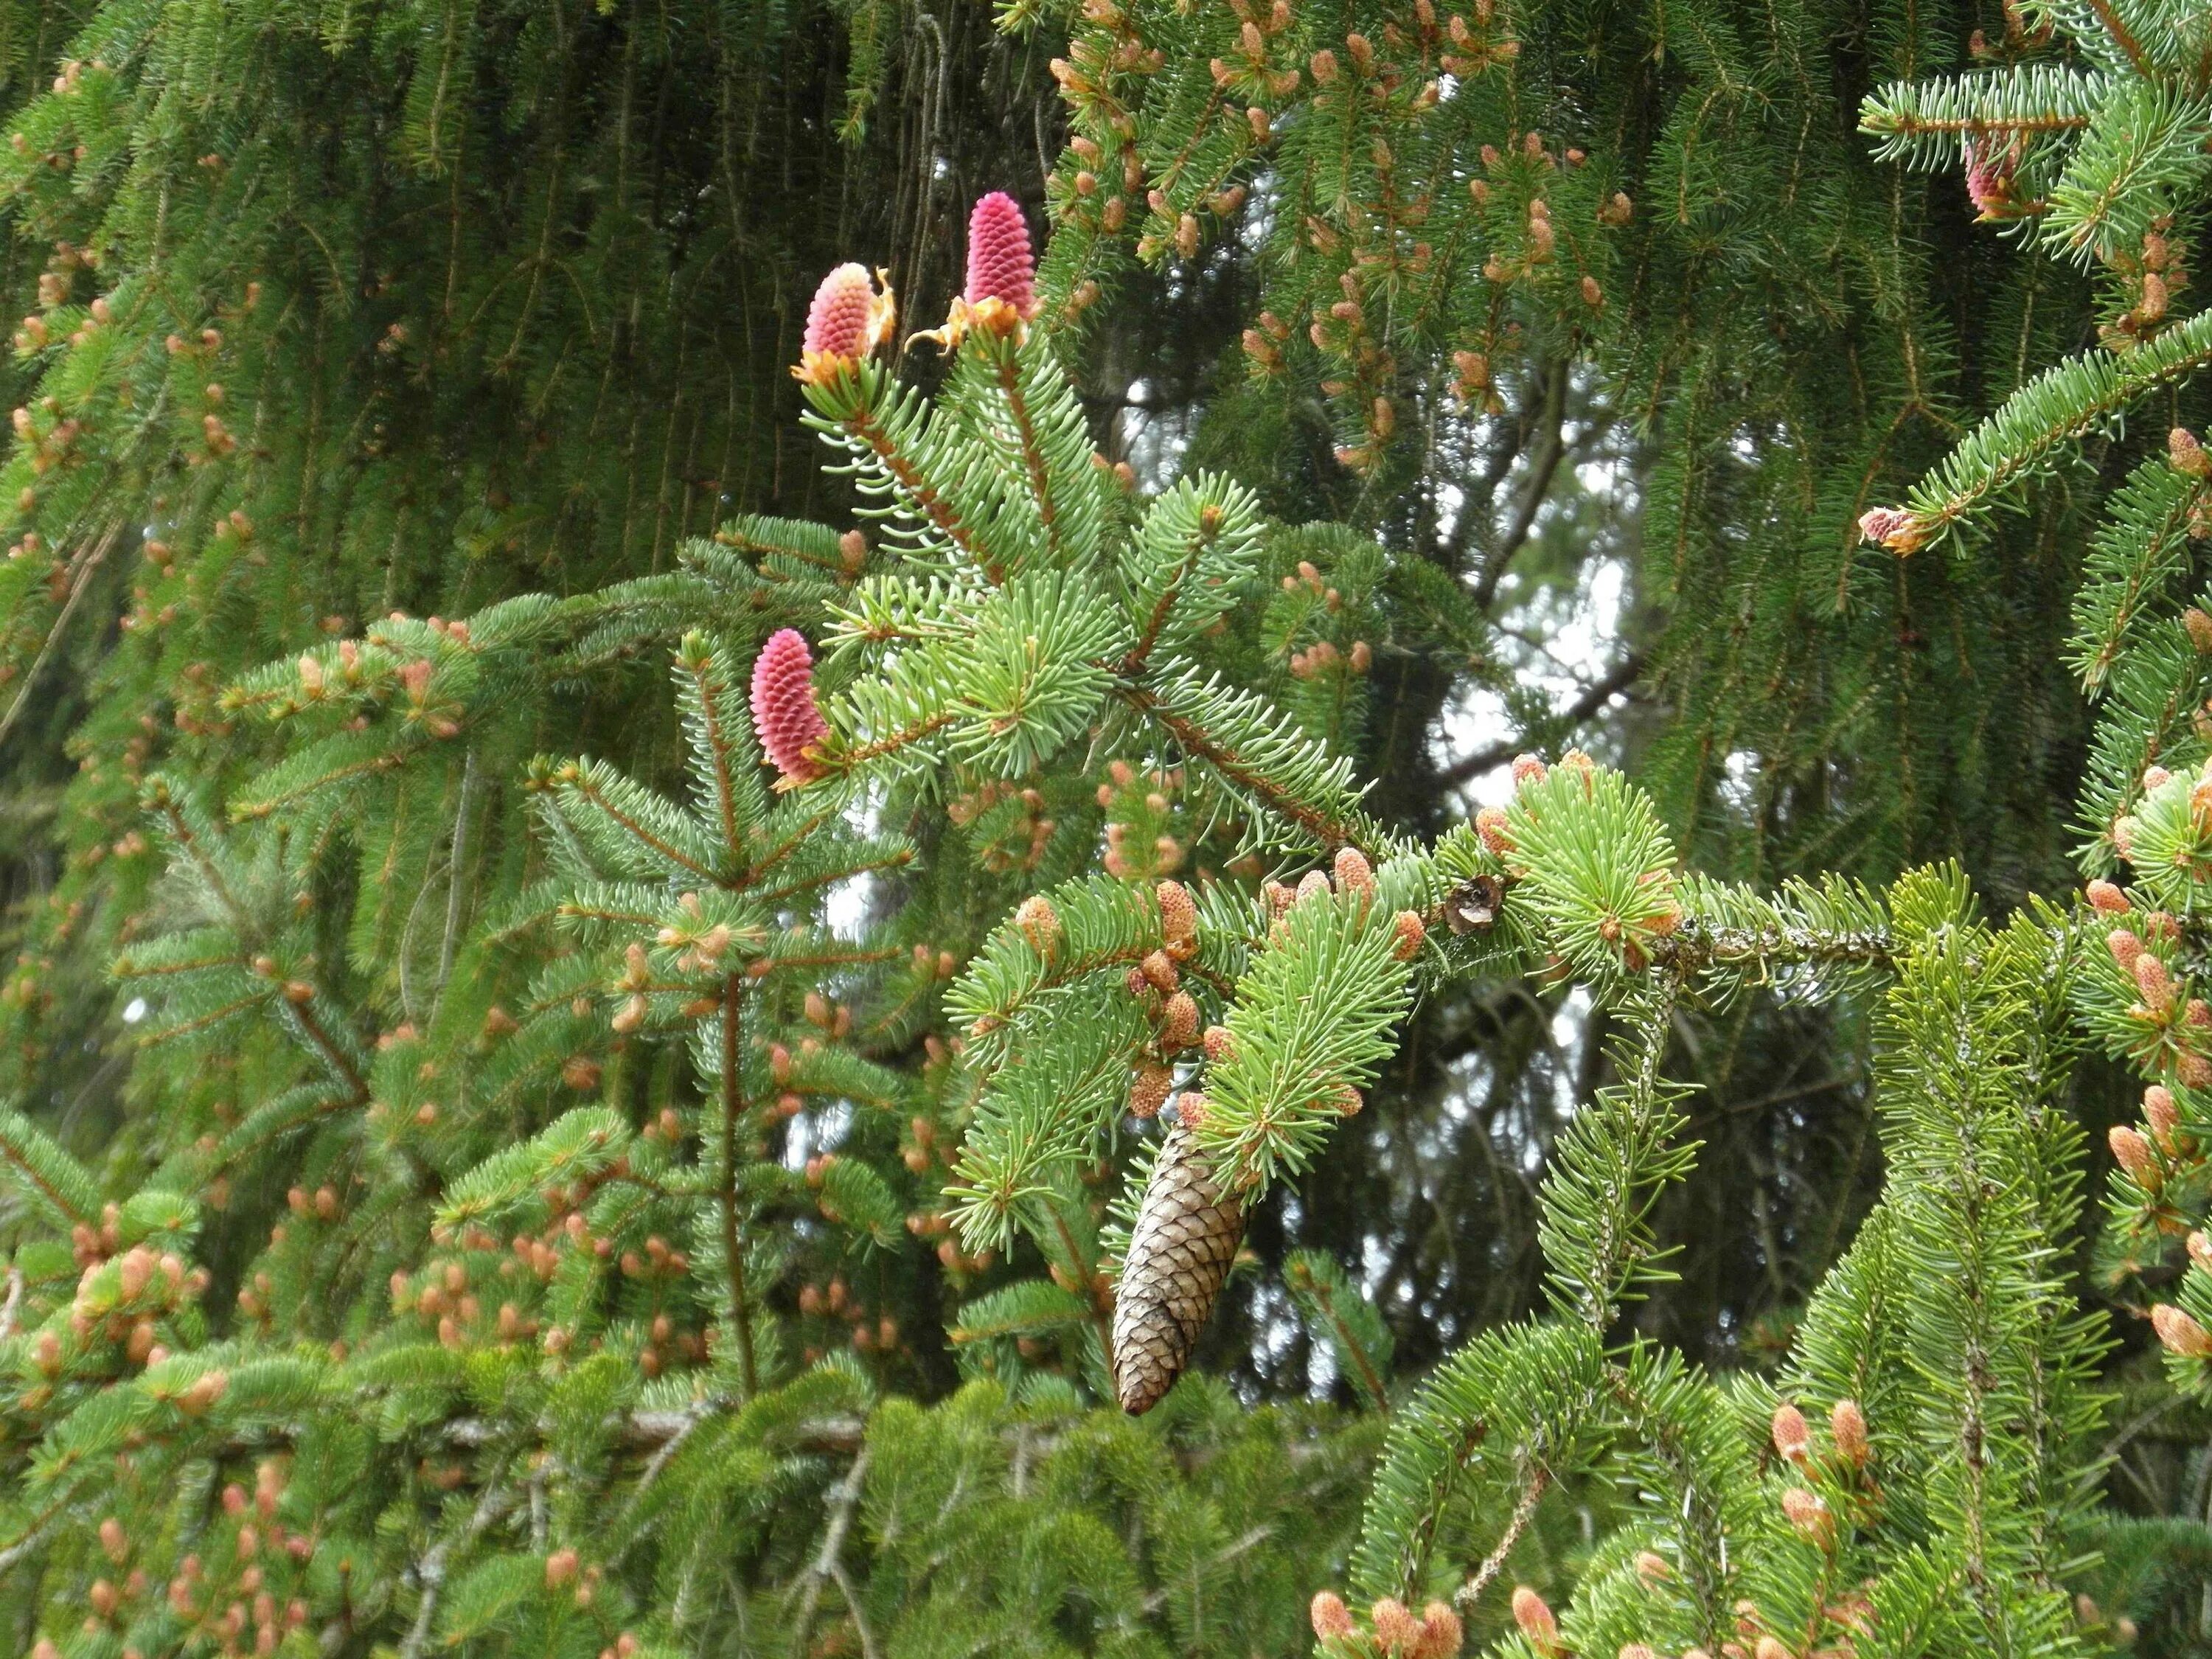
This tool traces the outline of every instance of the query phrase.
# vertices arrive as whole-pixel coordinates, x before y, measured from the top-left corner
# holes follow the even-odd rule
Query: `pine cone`
[[[1178,1124],[1170,1130],[1147,1185],[1122,1269],[1112,1333],[1112,1369],[1120,1404],[1131,1415],[1143,1414],[1163,1397],[1181,1373],[1208,1317],[1241,1240],[1245,1219],[1237,1201],[1222,1198],[1206,1176],[1190,1131]]]

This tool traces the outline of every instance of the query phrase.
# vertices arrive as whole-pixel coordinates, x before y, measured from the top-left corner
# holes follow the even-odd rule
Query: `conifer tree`
[[[2114,491],[2075,599],[2066,665],[2095,700],[2075,896],[1950,863],[1750,879],[1679,757],[1713,729],[1692,699],[1649,770],[1656,788],[1574,749],[1513,762],[1510,796],[1463,821],[1408,825],[1367,789],[1378,656],[1408,618],[1493,621],[1393,525],[1285,522],[1231,477],[1197,466],[1171,482],[1100,450],[1067,361],[1124,230],[1137,258],[1191,259],[1279,131],[1275,230],[1314,252],[1347,476],[1389,483],[1399,410],[1461,392],[1563,400],[1638,353],[1670,420],[1729,408],[1642,303],[1615,317],[1607,242],[1638,222],[1609,165],[1520,130],[1515,19],[1429,11],[1322,46],[1286,4],[1265,16],[1091,8],[1060,77],[1076,124],[1061,233],[1040,273],[1019,205],[987,194],[934,346],[933,393],[898,361],[899,301],[857,262],[837,264],[787,343],[806,423],[828,447],[858,523],[740,515],[541,590],[507,568],[295,638],[253,612],[297,558],[266,556],[257,468],[301,481],[322,453],[233,441],[222,382],[202,382],[270,290],[154,359],[118,304],[166,304],[156,260],[83,313],[10,462],[29,514],[144,501],[181,525],[99,687],[73,830],[82,851],[14,985],[20,1076],[50,1079],[46,1021],[77,1017],[55,976],[97,948],[134,1041],[118,1130],[100,1145],[29,1097],[0,1110],[0,1614],[38,1659],[127,1653],[1287,1653],[1441,1659],[2088,1652],[2128,1637],[2208,1553],[2195,1521],[2121,1525],[2106,1467],[2115,1377],[2174,1403],[2212,1392],[2212,1017],[2196,917],[2212,875],[2211,621],[2185,591],[2208,521],[2206,452],[2179,424]],[[1764,436],[1742,458],[1761,526],[1793,483],[1801,496],[1761,568],[1811,527],[1842,539],[1819,580],[1989,594],[2010,544],[1990,514],[2134,410],[2173,409],[2207,355],[2186,307],[2189,235],[2202,219],[2212,25],[2179,0],[2012,12],[1982,72],[1875,93],[1863,123],[1900,157],[1954,155],[2024,269],[2090,265],[2106,325],[2095,345],[2029,375],[1898,507],[1863,495],[1894,460],[1828,453],[1776,481]],[[1296,1192],[1323,1180],[1406,1042],[1411,1012],[1483,983],[1574,989],[1609,1036],[1532,1205],[1542,1297],[1412,1375],[1364,1266],[1304,1252],[1282,1263],[1280,1316],[1329,1356],[1348,1404],[1239,1399],[1195,1361],[1243,1245]],[[1683,1243],[1668,1205],[1695,1178],[1698,1022],[1752,1005],[1866,1024],[1884,1174],[1880,1197],[1764,1369],[1683,1352],[1640,1328]],[[88,167],[124,93],[188,42],[140,20],[24,114],[20,184]],[[2074,1265],[2087,1167],[2075,1085],[2097,1049],[2142,1089],[2111,1182],[2090,1304]],[[107,553],[26,526],[4,610],[52,641]],[[73,466],[105,419],[172,421],[179,387],[206,404],[197,494],[128,447]],[[1676,444],[1645,474],[1657,522],[1721,523],[1709,501],[1724,439]],[[1677,573],[1675,659],[1735,578]],[[1425,146],[1446,118],[1515,124],[1494,152]],[[1401,155],[1433,182],[1480,159],[1451,212],[1401,187]],[[434,76],[410,81],[410,143],[439,137]],[[1280,211],[1334,166],[1359,187],[1298,218]],[[195,688],[173,705],[181,750],[143,713],[148,687]],[[1710,131],[1692,122],[1674,155],[1686,205]],[[1290,372],[1264,320],[1247,355]]]

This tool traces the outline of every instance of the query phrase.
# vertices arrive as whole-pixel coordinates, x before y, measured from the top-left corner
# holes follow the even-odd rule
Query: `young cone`
[[[972,307],[994,299],[1006,303],[1024,319],[1035,315],[1037,305],[1035,292],[1035,260],[1027,225],[1019,206],[1004,191],[992,191],[979,198],[971,212],[964,300]]]
[[[750,704],[757,735],[769,761],[792,782],[805,782],[820,775],[821,768],[805,752],[829,730],[815,702],[811,682],[812,657],[804,637],[796,629],[782,629],[769,636],[756,662],[751,678]]]
[[[1112,1331],[1112,1365],[1116,1395],[1124,1411],[1140,1415],[1163,1397],[1181,1373],[1210,1314],[1243,1232],[1243,1212],[1235,1199],[1223,1197],[1209,1181],[1190,1130],[1179,1124],[1170,1129],[1144,1194],[1122,1268]]]
[[[890,336],[895,327],[896,301],[886,283],[880,291],[866,268],[854,262],[834,268],[823,280],[811,302],[802,342],[801,361],[793,368],[793,376],[810,385],[823,384],[848,370]]]

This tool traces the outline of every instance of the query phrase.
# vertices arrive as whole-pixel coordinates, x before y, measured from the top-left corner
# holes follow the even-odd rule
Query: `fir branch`
[[[735,973],[725,978],[718,1020],[720,1035],[720,1160],[717,1195],[727,1291],[727,1322],[736,1346],[744,1400],[758,1393],[759,1382],[740,1219],[738,1186],[738,1129],[745,1109],[740,1066],[742,1049],[742,1016],[744,978]]]
[[[1491,1583],[1494,1582],[1533,1519],[1551,1479],[1549,1472],[1540,1465],[1530,1470],[1498,1541],[1454,1594],[1453,1599],[1465,1611],[1472,1613]]]
[[[2186,379],[2212,359],[2212,310],[2191,316],[2127,356],[2094,351],[2069,360],[2042,374],[2014,394],[1960,443],[1911,494],[1908,508],[1929,542],[1939,538],[1985,509],[1997,495],[2051,466],[2057,447],[2101,428],[2150,392]]]

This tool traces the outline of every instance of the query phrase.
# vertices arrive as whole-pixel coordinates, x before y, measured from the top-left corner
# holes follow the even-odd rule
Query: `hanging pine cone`
[[[1207,1177],[1190,1130],[1179,1123],[1170,1130],[1148,1182],[1122,1267],[1112,1333],[1112,1367],[1119,1403],[1132,1415],[1141,1414],[1159,1401],[1179,1376],[1210,1313],[1243,1236],[1243,1208],[1235,1200],[1222,1198]]]

